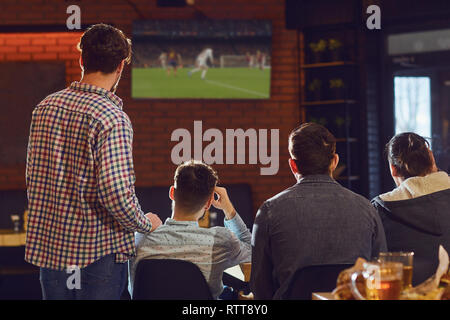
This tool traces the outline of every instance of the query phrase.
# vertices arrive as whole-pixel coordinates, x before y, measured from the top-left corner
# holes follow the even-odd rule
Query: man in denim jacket
[[[297,183],[268,200],[259,208],[253,229],[251,287],[256,299],[282,299],[295,271],[306,266],[328,264],[352,264],[360,257],[370,260],[386,249],[386,240],[382,224],[378,215],[367,199],[343,187],[331,177],[340,159],[336,153],[336,139],[327,129],[320,125],[312,123],[305,123],[291,132],[289,139],[289,149],[290,155],[289,164]]]

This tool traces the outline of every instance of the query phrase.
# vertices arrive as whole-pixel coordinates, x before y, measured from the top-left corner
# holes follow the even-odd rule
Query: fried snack
[[[442,277],[440,281],[440,287],[444,288],[444,291],[441,297],[441,300],[450,300],[450,268],[448,272],[448,273],[443,276]]]
[[[367,261],[362,258],[358,258],[354,266],[350,268],[343,270],[339,275],[337,281],[337,285],[335,289],[332,293],[334,298],[338,300],[356,300],[352,293],[351,286],[351,275],[357,271],[363,271],[363,263]],[[356,280],[356,284],[359,291],[365,297],[365,281],[363,276],[359,275]]]
[[[419,285],[413,288],[404,291],[399,299],[406,300],[440,300],[448,296],[449,278],[450,278],[448,273],[449,267],[449,258],[448,254],[444,248],[441,245],[439,248],[439,264],[435,274]]]
[[[403,291],[400,297],[400,300],[441,300],[444,292],[444,288],[436,288],[434,289],[425,291],[409,290]]]
[[[450,263],[448,254],[444,248],[440,245],[439,250],[439,265],[434,275],[416,287],[404,290],[401,294],[400,299],[403,300],[450,300],[450,271],[449,267]],[[337,285],[335,289],[332,293],[334,298],[338,300],[356,300],[352,292],[351,279],[352,274],[363,269],[363,264],[366,260],[359,258],[353,267],[342,271],[339,275],[337,281]],[[356,280],[356,285],[360,293],[365,297],[365,278],[360,274]]]
[[[441,300],[450,300],[450,285],[448,285],[444,290],[444,291],[441,297]]]
[[[440,280],[440,286],[445,287],[450,287],[450,268],[448,272],[446,273],[448,274],[443,275]]]

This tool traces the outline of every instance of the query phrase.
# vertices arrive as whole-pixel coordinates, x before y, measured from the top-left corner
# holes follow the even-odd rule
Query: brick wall
[[[4,62],[19,61],[65,61],[66,69],[66,84],[80,77],[80,69],[78,61],[79,55],[75,45],[81,34],[80,32],[57,32],[53,33],[0,33],[0,63]],[[16,189],[25,188],[24,184],[25,164],[9,166],[0,166],[0,189]],[[10,124],[14,126],[14,119],[11,119]],[[2,77],[8,77],[3,74]]]
[[[248,128],[263,129],[280,129],[280,168],[278,174],[273,176],[260,176],[260,165],[214,165],[223,183],[251,183],[255,210],[264,200],[295,182],[287,166],[287,138],[290,130],[298,124],[300,118],[298,85],[298,41],[296,31],[286,30],[284,16],[284,0],[197,0],[197,6],[208,18],[221,19],[271,19],[273,28],[272,60],[271,99],[263,101],[226,100],[135,100],[131,98],[130,67],[125,71],[117,94],[124,99],[124,108],[132,120],[135,132],[134,141],[134,161],[138,186],[168,185],[172,182],[173,172],[175,168],[170,159],[170,152],[175,143],[170,141],[171,132],[178,128],[186,128],[192,132],[194,120],[203,120],[203,130],[210,128],[219,128],[224,134],[226,129]],[[130,6],[126,1],[118,0],[74,1],[23,0],[2,0],[0,4],[0,26],[29,26],[29,32],[35,27],[45,25],[64,25],[67,18],[66,9],[69,4],[78,4],[81,9],[82,24],[87,25],[100,22],[111,23],[131,35],[133,20],[159,18],[195,18],[195,10],[191,8],[156,8],[156,0],[133,0],[134,6]],[[65,60],[67,69],[67,81],[79,80],[78,56],[75,46],[79,33],[69,32],[42,35],[38,34],[0,34],[0,61],[29,60]],[[24,164],[18,168],[0,168],[0,189],[24,188]]]
[[[79,79],[80,75],[79,58],[79,53],[75,46],[82,33],[78,32],[54,32],[50,33],[0,33],[0,62],[5,61],[65,61],[66,67],[66,82],[69,83],[75,79]]]

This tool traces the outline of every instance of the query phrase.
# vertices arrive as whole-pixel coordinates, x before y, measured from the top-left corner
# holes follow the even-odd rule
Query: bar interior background
[[[445,0],[414,1],[406,0],[339,0],[258,0],[196,0],[194,6],[174,7],[158,6],[157,0],[111,1],[77,1],[3,0],[0,5],[0,99],[3,111],[0,120],[0,229],[13,229],[10,214],[22,214],[26,207],[25,180],[25,151],[22,147],[28,138],[28,127],[33,104],[44,98],[43,93],[59,89],[80,78],[79,54],[74,46],[81,34],[80,30],[67,31],[67,5],[76,4],[81,8],[83,28],[101,22],[112,24],[131,36],[133,21],[156,19],[215,19],[270,20],[272,24],[270,99],[254,100],[186,99],[132,99],[131,94],[131,67],[125,69],[117,94],[124,100],[125,110],[130,117],[134,128],[134,162],[137,180],[135,185],[142,190],[165,190],[172,182],[174,167],[170,158],[170,133],[177,128],[192,128],[194,120],[203,120],[203,129],[216,128],[224,132],[228,128],[280,129],[280,168],[276,175],[260,175],[259,165],[215,165],[224,184],[246,186],[249,212],[254,214],[263,201],[294,183],[288,165],[287,138],[290,131],[304,121],[315,121],[326,125],[338,139],[338,149],[342,165],[336,179],[345,186],[369,198],[392,189],[393,185],[383,152],[384,144],[399,130],[419,130],[431,142],[438,166],[447,172],[450,168],[450,3]],[[36,271],[18,263],[24,247],[1,247],[0,266],[9,271],[1,271],[0,298],[40,298],[38,290],[7,289],[7,276],[32,277]],[[370,30],[366,27],[367,7],[373,3],[381,8],[381,30]],[[322,39],[328,44],[324,51],[316,46]],[[7,261],[6,255],[19,257],[16,262]],[[420,112],[420,122],[414,118]]]

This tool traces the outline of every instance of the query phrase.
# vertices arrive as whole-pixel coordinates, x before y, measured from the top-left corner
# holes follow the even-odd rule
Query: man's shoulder
[[[330,197],[332,201],[339,201],[342,203],[347,203],[349,207],[355,207],[359,208],[360,212],[363,212],[372,214],[376,212],[376,211],[371,203],[371,201],[362,195],[355,192],[347,188],[337,184],[335,192]],[[329,202],[332,204],[335,202]]]
[[[237,245],[240,241],[236,235],[230,230],[225,227],[220,226],[216,226],[208,229],[211,239],[213,239],[213,247],[216,252],[229,252],[230,248]]]
[[[172,240],[186,240],[195,241],[197,238],[200,242],[207,236],[212,237],[219,233],[221,235],[228,230],[224,227],[220,227],[204,228],[197,226],[185,226],[181,227],[176,225],[164,224],[160,226],[152,232],[147,234],[136,233],[136,243],[145,241],[156,242],[172,242]]]
[[[370,205],[370,200],[365,197],[364,196],[353,191],[347,188],[343,187],[341,187],[342,196],[350,198],[355,201],[368,205]]]
[[[222,243],[228,243],[234,236],[233,232],[225,227],[221,226],[216,226],[208,228],[205,228],[197,226],[179,227],[171,225],[164,224],[156,229],[155,231],[147,235],[147,239],[150,239],[155,242],[168,240],[172,236],[177,239],[187,241],[191,243],[198,243],[203,245],[206,243],[212,242],[210,244],[216,246]]]
[[[42,100],[37,106],[37,108],[41,108],[51,106],[63,108],[76,113],[84,114],[101,123],[105,127],[111,127],[118,123],[125,123],[131,125],[131,122],[127,114],[112,101],[105,96],[94,93],[73,90],[69,87],[51,94]]]
[[[139,247],[147,245],[150,243],[156,244],[154,243],[160,242],[165,239],[167,239],[166,235],[170,232],[171,232],[171,227],[163,224],[150,233],[144,234],[145,233],[136,232],[135,235],[135,241],[136,247]]]
[[[234,237],[234,233],[230,230],[227,228],[223,226],[214,226],[216,227],[207,228],[207,230],[209,230],[212,236],[218,237],[229,238]]]
[[[297,198],[301,196],[299,184],[295,184],[287,188],[273,196],[265,201],[261,207],[268,207],[266,208],[272,207],[290,200],[291,199]]]
[[[261,205],[255,218],[255,220],[262,221],[268,219],[270,220],[272,215],[272,211],[276,211],[281,206],[285,206],[289,202],[298,197],[298,189],[297,191],[298,184],[291,186],[282,191],[263,202],[263,204]]]
[[[294,207],[303,201],[313,201],[317,198],[319,187],[316,189],[307,188],[299,182],[265,201],[260,208],[260,212],[270,212],[271,210],[275,210],[279,207]],[[339,199],[353,205],[359,206],[360,208],[364,208],[368,211],[373,210],[373,207],[368,199],[336,183],[337,184],[328,184],[326,189],[320,192],[320,196],[324,201],[324,198],[329,198],[336,201]],[[292,206],[293,201],[296,205]],[[332,203],[327,200],[326,202]]]
[[[66,101],[63,100],[69,99],[68,92],[69,87],[64,89],[53,93],[52,93],[48,95],[42,100],[38,103],[37,107],[43,107],[48,105],[59,104],[60,104]]]

